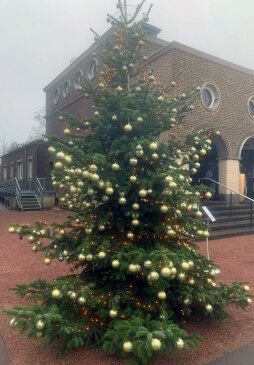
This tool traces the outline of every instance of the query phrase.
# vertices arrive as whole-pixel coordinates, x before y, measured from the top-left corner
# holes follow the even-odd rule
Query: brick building
[[[50,175],[49,172],[53,168],[53,164],[49,162],[48,151],[48,145],[41,140],[37,140],[24,145],[6,154],[1,157],[0,186],[0,202],[11,208],[15,208],[19,207],[21,210],[30,209],[36,209],[47,208],[55,204],[55,194],[51,187]]]
[[[177,129],[177,134],[184,134],[198,131],[203,127],[216,127],[222,134],[212,137],[212,151],[204,158],[205,162],[198,177],[211,176],[222,184],[235,191],[245,192],[250,198],[254,196],[253,182],[254,178],[254,71],[239,66],[175,42],[167,42],[156,37],[161,32],[158,28],[146,24],[147,35],[143,53],[148,56],[147,63],[154,71],[157,81],[168,85],[173,79],[177,78],[175,92],[179,93],[199,84],[201,88],[201,96],[194,102],[195,110],[189,114],[184,126]],[[85,83],[89,81],[96,83],[100,67],[99,61],[94,57],[93,52],[100,52],[100,42],[96,42],[43,89],[46,93],[46,108],[47,134],[63,136],[64,124],[58,120],[60,111],[66,111],[79,119],[92,114],[91,102],[78,92],[80,82]],[[220,186],[218,195],[222,198],[228,197],[230,191]],[[165,133],[160,137],[164,141],[168,141],[170,131]],[[104,36],[110,36],[111,29]],[[214,172],[209,175],[208,170]]]

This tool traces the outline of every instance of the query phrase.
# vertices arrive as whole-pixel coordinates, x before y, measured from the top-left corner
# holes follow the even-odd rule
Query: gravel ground
[[[50,280],[55,277],[66,273],[67,269],[64,263],[53,262],[49,267],[43,263],[43,255],[33,253],[30,246],[25,239],[20,242],[16,235],[7,234],[7,230],[10,223],[32,223],[35,219],[50,222],[61,221],[66,217],[66,213],[56,209],[50,211],[34,212],[0,211],[0,255],[1,259],[0,270],[0,308],[10,308],[16,305],[23,305],[24,301],[16,297],[8,288],[13,287],[17,284],[28,283],[38,278]],[[244,311],[233,308],[228,308],[232,318],[227,319],[222,323],[217,323],[207,319],[200,321],[193,319],[185,327],[191,333],[200,333],[205,341],[196,349],[178,353],[174,359],[162,356],[154,362],[154,365],[203,365],[228,352],[233,351],[241,347],[254,342],[254,305]],[[97,350],[82,350],[70,352],[60,359],[55,359],[54,355],[55,349],[43,353],[40,348],[43,340],[34,341],[28,339],[17,331],[10,328],[9,323],[10,317],[0,312],[0,331],[7,348],[12,365],[43,365],[47,364],[66,365],[124,365],[124,361],[118,358],[106,355],[99,355]],[[234,281],[249,281],[251,286],[254,282],[254,235],[244,236],[210,241],[210,256],[221,268],[221,272],[216,280],[228,283]],[[199,243],[202,252],[205,252],[204,242]]]

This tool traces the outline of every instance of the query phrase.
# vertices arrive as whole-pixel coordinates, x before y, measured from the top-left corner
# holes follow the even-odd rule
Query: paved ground
[[[0,211],[3,210],[8,210],[5,206],[0,203]],[[0,362],[0,364],[1,364],[1,363]]]
[[[0,334],[0,365],[8,365],[12,364],[10,362],[6,348],[2,338]]]
[[[208,365],[253,365],[254,363],[254,344],[253,344],[242,348],[234,352],[226,354],[226,355],[218,359],[207,364]]]

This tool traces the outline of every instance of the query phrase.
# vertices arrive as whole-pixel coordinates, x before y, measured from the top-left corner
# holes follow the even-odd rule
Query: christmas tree
[[[97,56],[100,60],[101,70],[100,79],[97,85],[82,85],[81,91],[93,101],[94,115],[79,122],[66,113],[59,117],[69,126],[65,129],[66,139],[49,137],[50,143],[49,152],[55,155],[55,169],[52,175],[53,183],[61,193],[61,203],[76,211],[77,215],[60,224],[47,225],[37,221],[33,226],[23,225],[11,225],[9,233],[17,233],[21,238],[28,235],[28,241],[33,244],[33,252],[44,252],[47,266],[54,259],[66,262],[70,267],[70,275],[57,278],[51,282],[37,280],[28,285],[19,285],[14,289],[18,295],[34,302],[31,306],[15,307],[6,313],[16,316],[10,321],[11,327],[17,327],[33,339],[45,337],[45,348],[55,341],[62,344],[61,353],[71,348],[101,346],[104,351],[129,358],[131,364],[142,363],[147,364],[153,357],[166,351],[171,355],[178,349],[194,347],[201,338],[197,335],[189,335],[182,326],[183,321],[194,312],[220,320],[228,316],[225,306],[230,303],[244,308],[251,303],[249,288],[246,283],[216,284],[215,271],[216,265],[200,254],[194,240],[199,236],[207,237],[209,233],[199,208],[202,197],[211,198],[211,193],[203,187],[192,186],[192,176],[200,165],[199,160],[211,147],[209,136],[214,131],[202,131],[183,140],[173,132],[167,144],[159,142],[159,135],[184,122],[193,108],[192,104],[200,90],[198,86],[179,94],[174,91],[175,80],[168,87],[157,83],[152,71],[146,65],[144,21],[148,20],[148,12],[142,21],[135,22],[144,2],[138,5],[132,17],[127,18],[126,3],[119,0],[117,6],[120,12],[120,19],[108,15],[113,28],[111,35],[107,38],[95,37],[102,47]]]

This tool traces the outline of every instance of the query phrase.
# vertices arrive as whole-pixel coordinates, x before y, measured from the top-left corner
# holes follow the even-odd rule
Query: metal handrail
[[[217,181],[210,178],[207,178],[205,177],[199,180],[207,180],[212,181],[212,182],[217,184],[217,185],[221,186],[230,191],[230,204],[229,206],[230,210],[229,214],[231,218],[232,214],[232,193],[238,194],[239,196],[243,197],[248,200],[250,201],[250,226],[252,229],[253,225],[253,204],[254,200],[250,198],[245,195],[240,193],[235,190],[228,187],[223,184],[222,184]]]
[[[252,202],[254,202],[254,200],[246,196],[245,195],[238,192],[233,189],[230,188],[210,178],[205,178],[207,177],[203,178],[202,179],[202,180],[207,179],[205,180],[209,180],[217,184],[218,185],[223,187],[231,191],[232,192],[237,194]]]

